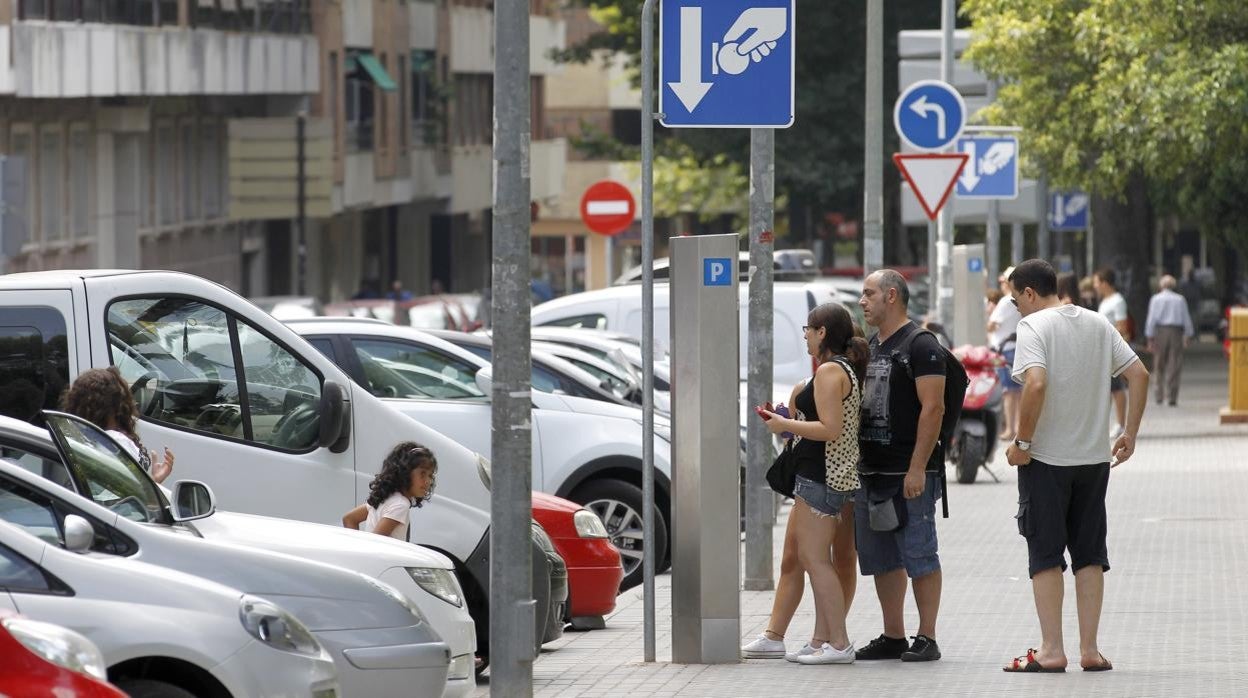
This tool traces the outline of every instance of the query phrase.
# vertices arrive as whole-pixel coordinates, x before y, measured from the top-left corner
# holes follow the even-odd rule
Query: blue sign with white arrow
[[[1088,219],[1090,198],[1084,191],[1055,191],[1050,195],[1049,208],[1049,220],[1051,230],[1061,232],[1086,230],[1088,226]]]
[[[660,30],[659,109],[663,126],[714,128],[786,128],[793,123],[795,111],[794,89],[795,63],[795,0],[665,0],[661,3]]]
[[[895,104],[894,119],[896,130],[904,142],[919,151],[934,151],[942,149],[956,140],[962,131],[967,119],[967,111],[964,100],[958,91],[949,84],[936,80],[921,80],[911,85],[902,92]]]
[[[1018,143],[1015,137],[985,136],[958,139],[957,150],[968,155],[968,160],[959,178],[956,193],[960,199],[1016,199],[1018,195]]]

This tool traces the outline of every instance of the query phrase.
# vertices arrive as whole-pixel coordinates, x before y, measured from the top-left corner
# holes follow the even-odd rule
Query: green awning
[[[369,53],[361,53],[356,56],[358,64],[364,68],[374,83],[381,89],[387,91],[393,91],[397,90],[397,85],[385,69],[373,54]]]

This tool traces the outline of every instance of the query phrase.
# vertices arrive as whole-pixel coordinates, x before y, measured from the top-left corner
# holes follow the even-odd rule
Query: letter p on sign
[[[731,259],[727,258],[704,258],[704,286],[731,286],[733,265]]]

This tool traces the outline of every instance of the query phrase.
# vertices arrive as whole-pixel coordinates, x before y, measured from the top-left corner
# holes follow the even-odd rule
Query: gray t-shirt
[[[1025,371],[1034,366],[1045,367],[1047,377],[1045,399],[1033,438],[1031,454],[1037,460],[1056,466],[1072,466],[1109,462],[1111,453],[1109,439],[1110,403],[1107,377],[1120,375],[1138,357],[1104,316],[1073,305],[1065,305],[1039,311],[1022,319],[1018,328],[1016,354],[1011,376],[1018,382],[1023,384]]]

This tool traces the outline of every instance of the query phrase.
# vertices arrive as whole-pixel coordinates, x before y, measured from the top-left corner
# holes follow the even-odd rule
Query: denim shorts
[[[855,500],[856,492],[841,492],[834,490],[822,482],[816,482],[800,475],[796,477],[794,493],[795,498],[800,498],[813,510],[819,515],[828,516],[839,516],[846,504]]]
[[[998,369],[998,378],[1006,392],[1022,391],[1022,385],[1014,380],[1011,375],[1012,368],[1016,352],[1011,342],[1010,348],[1001,352],[1006,364]]]
[[[887,573],[904,567],[910,579],[920,578],[940,570],[936,529],[936,501],[942,496],[940,474],[928,472],[923,494],[913,499],[907,499],[907,524],[899,530],[892,532],[873,531],[870,526],[866,486],[859,488],[855,508],[855,537],[861,572],[865,576],[873,576]],[[902,485],[902,476],[896,478],[898,488]]]

